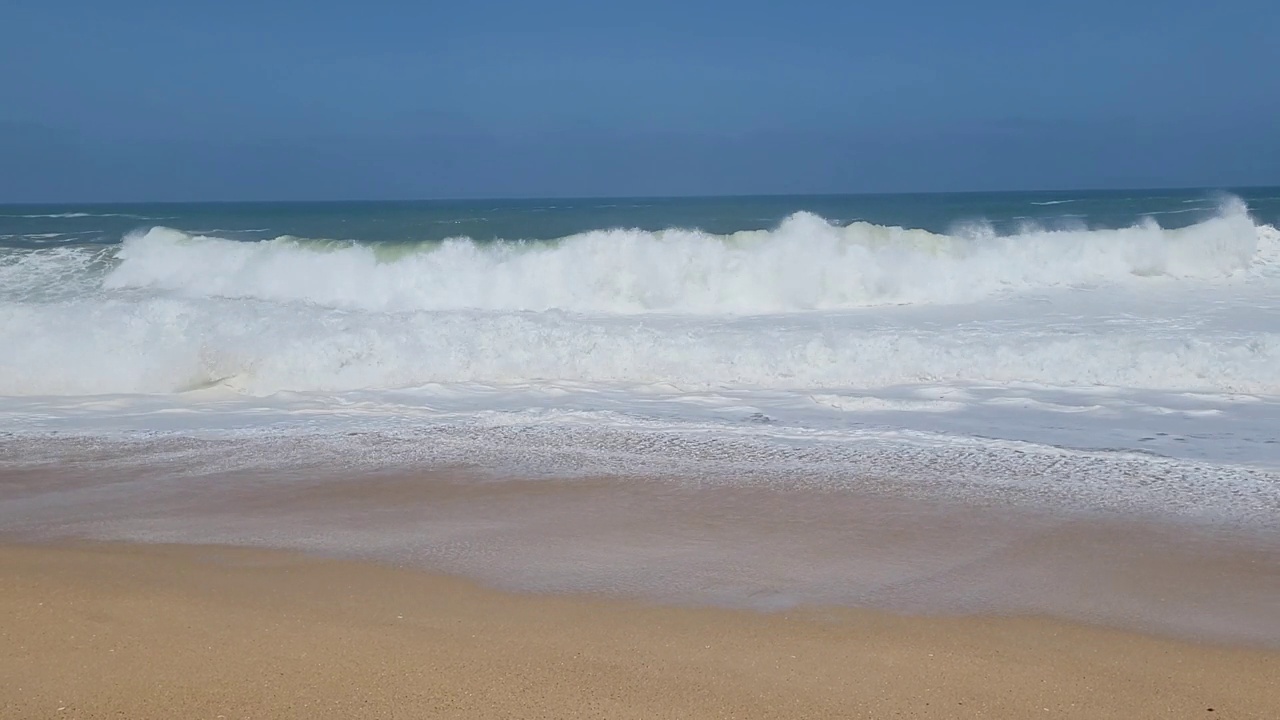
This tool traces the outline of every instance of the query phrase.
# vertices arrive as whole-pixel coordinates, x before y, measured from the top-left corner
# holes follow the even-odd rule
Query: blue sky
[[[0,14],[0,201],[426,198],[430,197],[865,192],[1280,184],[1280,2],[1258,0],[1033,3],[1002,0],[887,2],[656,1],[644,3],[498,1],[318,3],[229,0],[217,3],[6,1]]]

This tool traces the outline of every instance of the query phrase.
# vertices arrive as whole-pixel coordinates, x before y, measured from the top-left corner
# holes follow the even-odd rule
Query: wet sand
[[[912,617],[850,609],[807,609],[778,612],[661,606],[600,597],[511,594],[416,570],[266,551],[209,547],[104,544],[10,545],[0,549],[0,715],[6,718],[344,718],[348,717],[571,718],[741,717],[1128,718],[1206,717],[1273,718],[1280,712],[1280,653],[1156,638],[1038,618]]]
[[[1033,615],[1197,640],[1280,650],[1280,537],[1274,532],[1240,530],[861,492],[670,482],[632,478],[494,479],[458,471],[427,473],[340,474],[313,472],[241,472],[183,476],[148,467],[155,476],[118,472],[96,459],[79,476],[64,467],[23,474],[0,472],[0,540],[42,541],[68,539],[257,547],[395,564],[479,580],[488,586],[524,592],[594,593],[666,603],[772,610],[806,606],[849,606],[919,614]]]

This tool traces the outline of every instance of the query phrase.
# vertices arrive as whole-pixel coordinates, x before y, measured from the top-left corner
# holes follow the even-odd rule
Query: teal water
[[[183,231],[243,240],[258,240],[281,236],[385,242],[433,241],[464,236],[476,240],[548,240],[604,228],[633,228],[650,231],[678,227],[718,234],[772,228],[797,211],[814,213],[837,225],[858,221],[944,233],[969,232],[976,227],[1008,235],[1035,226],[1046,229],[1120,228],[1151,220],[1167,228],[1186,227],[1213,216],[1227,195],[1241,198],[1262,224],[1280,222],[1280,188],[897,195],[495,200],[385,202],[0,205],[0,248],[118,242],[128,233],[160,224]]]

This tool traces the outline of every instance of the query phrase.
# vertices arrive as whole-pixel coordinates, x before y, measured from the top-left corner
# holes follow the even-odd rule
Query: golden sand
[[[972,718],[1280,718],[1280,653],[1205,645],[1032,618],[921,618],[862,611],[817,609],[771,614],[719,609],[662,607],[618,600],[509,594],[418,571],[271,552],[219,548],[110,545],[0,546],[0,715],[4,718]]]

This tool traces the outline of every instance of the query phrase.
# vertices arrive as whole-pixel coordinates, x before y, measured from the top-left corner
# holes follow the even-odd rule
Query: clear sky
[[[215,2],[5,0],[0,6],[0,201],[425,198],[429,197],[864,192],[1280,184],[1280,3],[1275,0],[880,1],[652,0],[648,2],[468,0],[458,2],[226,0]]]

